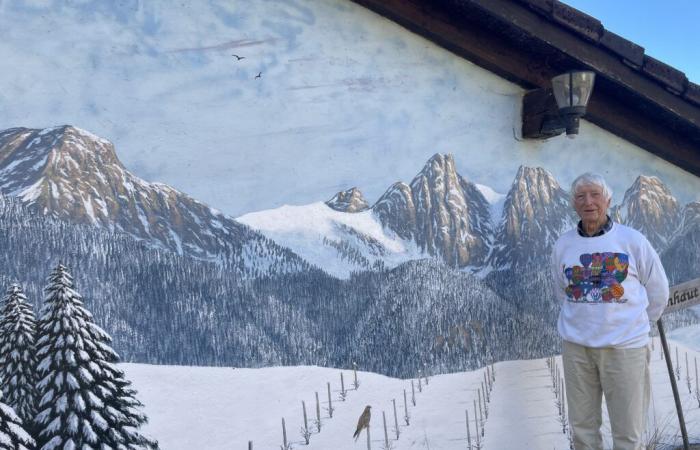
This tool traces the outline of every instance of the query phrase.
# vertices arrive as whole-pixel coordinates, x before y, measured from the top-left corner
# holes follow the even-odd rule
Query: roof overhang
[[[596,72],[596,86],[589,102],[585,119],[700,177],[700,86],[689,82],[683,73],[644,54],[643,48],[604,29],[599,21],[555,0],[352,0],[494,73],[527,89],[550,87],[552,76],[574,69],[592,70]]]

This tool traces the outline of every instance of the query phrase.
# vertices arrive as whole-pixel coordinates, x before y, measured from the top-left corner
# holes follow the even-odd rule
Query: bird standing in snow
[[[370,421],[371,415],[371,406],[367,405],[365,408],[358,421],[357,428],[353,436],[357,442],[357,440],[361,432],[364,428],[369,428]]]

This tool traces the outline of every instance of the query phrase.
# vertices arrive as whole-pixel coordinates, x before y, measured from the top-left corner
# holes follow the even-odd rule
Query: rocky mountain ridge
[[[284,238],[280,233],[267,233],[259,224],[265,222],[265,211],[258,213],[253,229],[164,184],[145,182],[124,168],[109,141],[74,127],[64,126],[44,130],[14,128],[0,132],[0,192],[18,197],[34,210],[62,219],[127,233],[139,239],[183,255],[238,266],[250,265],[254,273],[304,270],[310,261],[321,267],[326,260],[308,257],[323,247],[325,258],[336,258],[345,262],[335,272],[344,273],[395,265],[417,257],[431,256],[452,267],[484,274],[496,270],[521,270],[547,260],[552,244],[561,233],[575,225],[577,218],[569,204],[569,193],[543,168],[520,167],[502,204],[500,219],[491,217],[491,205],[483,193],[484,186],[477,185],[458,174],[453,155],[434,154],[410,183],[395,182],[371,207],[357,187],[338,193],[324,204],[336,212],[317,224],[311,216]],[[682,208],[659,178],[640,175],[626,192],[622,204],[611,207],[610,214],[618,221],[642,231],[660,252],[669,247],[674,239],[681,239],[700,219],[699,207],[692,203]],[[285,222],[295,222],[294,214],[318,213],[316,209],[290,208],[283,216]],[[270,218],[277,228],[281,220],[278,214]],[[348,220],[339,220],[337,214],[347,214]]]
[[[118,159],[113,145],[108,141],[71,125],[40,130],[17,127],[0,132],[0,192],[17,197],[31,209],[53,217],[80,224],[90,224],[107,230],[123,232],[153,245],[179,254],[238,267],[248,267],[253,273],[264,273],[270,270],[294,271],[305,269],[308,265],[305,261],[256,232],[202,203],[162,183],[149,183],[130,173]]]

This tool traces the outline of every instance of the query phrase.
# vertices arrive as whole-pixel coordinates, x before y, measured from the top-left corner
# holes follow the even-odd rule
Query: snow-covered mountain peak
[[[622,203],[613,209],[613,217],[617,220],[642,232],[659,252],[665,249],[671,237],[675,232],[679,222],[681,210],[678,202],[664,183],[658,177],[640,175],[625,193]]]
[[[325,202],[330,208],[338,211],[351,213],[364,211],[369,209],[369,205],[359,189],[355,187],[344,191],[341,191],[336,194],[329,200]]]
[[[372,210],[350,213],[335,210],[322,201],[310,204],[298,206],[285,205],[275,209],[255,212],[243,215],[235,220],[260,232],[267,237],[299,254],[312,264],[339,278],[347,278],[354,271],[366,270],[378,265],[392,267],[408,260],[420,258],[421,254],[413,243],[405,240],[385,229]]]
[[[265,266],[282,259],[295,260],[290,266],[307,266],[290,252],[264,240],[262,236],[190,197],[165,184],[147,182],[130,173],[119,161],[112,143],[82,129],[66,125],[42,130],[22,128],[14,128],[0,132],[0,192],[18,197],[32,209],[67,221],[92,225],[129,234],[152,245],[174,251],[180,254],[216,261],[225,261],[242,269]],[[266,256],[259,258],[257,252],[263,252]]]
[[[533,168],[521,165],[504,202],[503,211],[496,240],[497,244],[490,258],[491,265],[495,268],[519,267],[547,259],[553,243],[562,232],[574,225],[574,220],[568,193],[562,189],[551,173],[542,168]]]

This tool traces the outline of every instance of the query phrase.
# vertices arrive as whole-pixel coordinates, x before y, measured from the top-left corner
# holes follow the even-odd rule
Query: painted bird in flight
[[[262,78],[261,77],[262,72],[260,72],[255,76],[255,80],[256,79]]]
[[[245,56],[241,56],[234,54],[230,55],[234,57],[238,60],[236,61],[239,61],[246,58]]]
[[[370,408],[372,407],[368,404],[365,408],[358,421],[357,428],[353,436],[356,442],[362,430],[369,427],[371,415]]]

